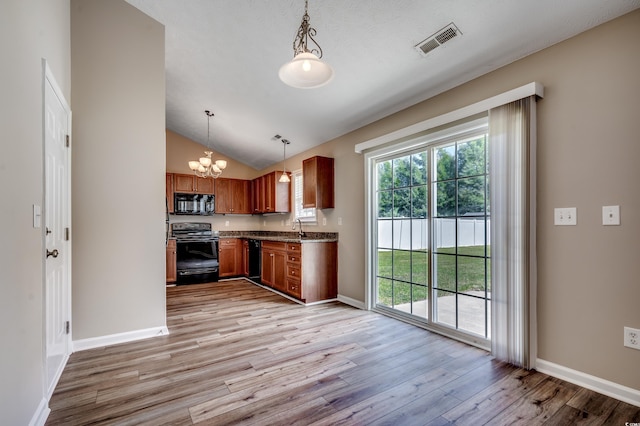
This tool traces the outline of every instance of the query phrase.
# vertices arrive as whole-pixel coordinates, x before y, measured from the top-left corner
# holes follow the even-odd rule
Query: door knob
[[[47,249],[46,253],[46,257],[53,256],[51,257],[57,258],[59,254],[58,250],[56,249],[50,251]]]

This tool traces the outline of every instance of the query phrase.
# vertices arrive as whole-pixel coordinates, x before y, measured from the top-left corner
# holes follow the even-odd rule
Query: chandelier
[[[208,150],[204,151],[206,157],[200,157],[198,161],[189,161],[189,167],[198,177],[207,178],[207,177],[218,178],[227,166],[227,160],[217,160],[213,163],[212,156],[213,153],[210,149],[210,119],[215,115],[208,110],[204,110],[207,117],[207,146]]]
[[[333,78],[333,70],[329,65],[321,61],[323,53],[321,48],[314,38],[317,32],[316,29],[310,26],[310,18],[308,14],[308,0],[305,0],[305,11],[299,28],[293,43],[294,56],[293,60],[283,65],[279,71],[279,77],[286,84],[295,88],[302,88],[306,89],[320,87],[328,83]],[[309,48],[309,39],[316,47]]]

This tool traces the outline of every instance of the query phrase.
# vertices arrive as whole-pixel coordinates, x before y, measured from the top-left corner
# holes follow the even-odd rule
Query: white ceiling
[[[209,109],[216,115],[211,120],[211,140],[215,151],[260,170],[282,160],[282,144],[272,138],[278,133],[292,142],[287,148],[287,158],[335,138],[577,34],[640,7],[639,0],[309,0],[310,25],[318,30],[316,39],[324,51],[323,60],[333,67],[336,76],[327,86],[315,89],[293,89],[278,79],[278,68],[293,57],[292,43],[304,11],[304,0],[126,0],[166,26],[166,124],[168,129],[207,145],[207,118],[203,111]],[[413,47],[452,21],[463,34],[424,56]]]

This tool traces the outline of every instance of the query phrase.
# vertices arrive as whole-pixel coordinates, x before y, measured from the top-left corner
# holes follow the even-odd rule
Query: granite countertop
[[[237,238],[254,239],[264,241],[289,242],[298,243],[325,242],[338,242],[338,233],[326,232],[305,232],[305,236],[301,238],[297,232],[265,231],[220,231],[220,238]]]

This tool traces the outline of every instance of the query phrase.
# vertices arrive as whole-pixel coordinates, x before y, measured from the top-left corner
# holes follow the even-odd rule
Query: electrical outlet
[[[554,225],[577,225],[577,208],[554,208]]]
[[[225,225],[223,226],[227,227],[231,224],[230,223],[227,219],[227,221],[225,221]]]
[[[631,348],[640,350],[640,329],[636,329],[628,327],[624,327],[624,346]]]
[[[323,218],[322,221],[323,226],[326,226],[327,224],[327,219],[325,218]]]
[[[338,225],[341,226],[342,226],[343,222],[342,217],[338,217]]]

